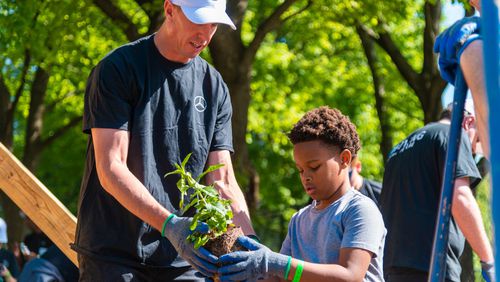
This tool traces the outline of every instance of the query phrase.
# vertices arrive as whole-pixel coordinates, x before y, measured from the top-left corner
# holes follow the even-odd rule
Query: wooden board
[[[77,254],[70,247],[70,243],[74,242],[76,226],[76,218],[18,159],[0,142],[0,187],[11,200],[51,239],[72,262],[78,266],[77,259]]]

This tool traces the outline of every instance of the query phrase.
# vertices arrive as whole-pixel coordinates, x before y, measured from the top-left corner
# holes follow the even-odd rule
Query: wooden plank
[[[0,142],[0,187],[11,200],[51,239],[72,262],[78,266],[77,259],[77,254],[70,247],[70,243],[74,242],[76,226],[76,218],[18,159]]]

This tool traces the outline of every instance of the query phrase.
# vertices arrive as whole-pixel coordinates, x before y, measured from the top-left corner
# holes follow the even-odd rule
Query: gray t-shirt
[[[343,248],[355,248],[367,250],[373,254],[368,270],[363,281],[384,281],[382,265],[386,230],[380,213],[374,202],[354,189],[350,189],[346,194],[326,208],[321,210],[315,208],[316,202],[301,209],[292,217],[288,229],[288,233],[282,245],[280,253],[290,255],[295,258],[310,262],[324,264],[338,264],[340,251]]]

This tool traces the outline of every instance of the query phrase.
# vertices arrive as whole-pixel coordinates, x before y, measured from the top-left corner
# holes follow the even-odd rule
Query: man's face
[[[170,59],[179,62],[186,63],[200,54],[203,49],[207,47],[211,40],[217,29],[217,24],[213,23],[205,24],[196,24],[192,22],[185,16],[180,7],[170,4],[172,6],[165,9],[171,8],[171,15],[167,10],[167,16],[170,16],[169,23],[173,31],[171,41],[169,42],[170,46],[167,51]]]

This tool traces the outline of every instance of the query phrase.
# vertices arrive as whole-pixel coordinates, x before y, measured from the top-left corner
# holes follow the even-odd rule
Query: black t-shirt
[[[440,196],[450,126],[442,123],[431,123],[416,131],[396,146],[390,153],[385,169],[382,192],[380,198],[380,205],[388,233],[386,239],[384,261],[384,268],[397,267],[404,267],[425,271],[429,270],[437,212]],[[461,270],[459,258],[463,250],[464,238],[452,216],[450,223],[450,229],[446,263],[447,267],[446,278],[453,281],[460,281],[460,274]],[[461,138],[455,178],[470,177],[471,184],[481,177],[480,176],[472,156],[471,145],[464,131]]]
[[[177,212],[180,198],[176,183],[179,178],[175,175],[164,177],[166,173],[173,171],[175,163],[180,163],[187,154],[193,153],[185,168],[195,176],[200,175],[205,166],[209,151],[232,150],[231,118],[232,110],[227,87],[219,73],[203,59],[197,57],[185,64],[169,61],[160,54],[154,43],[154,34],[112,51],[94,68],[87,82],[83,123],[83,132],[90,134],[92,128],[111,128],[129,131],[130,137],[127,164],[131,172],[141,181],[156,200],[170,211]],[[172,245],[156,230],[129,212],[102,188],[96,173],[94,151],[91,137],[89,134],[86,163],[81,187],[75,250],[79,253],[93,258],[138,266],[184,266],[189,264],[179,258]]]
[[[359,190],[360,193],[368,197],[374,201],[377,205],[378,207],[379,203],[379,199],[382,188],[382,184],[379,182],[372,180],[364,178],[363,177],[363,181],[362,185]]]

